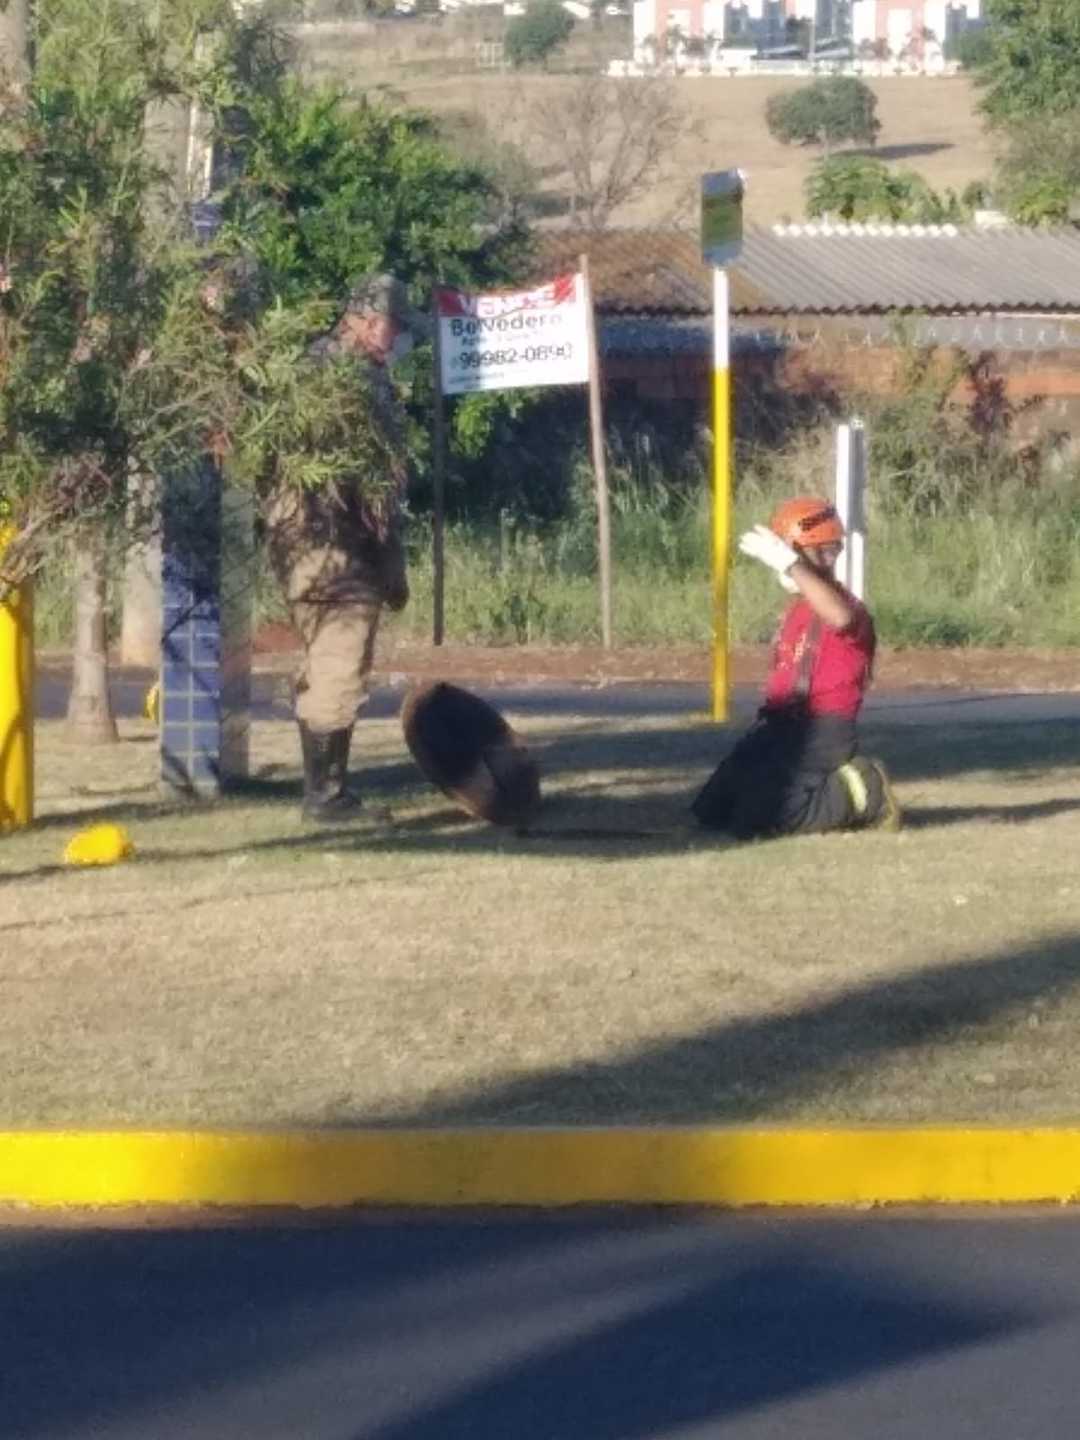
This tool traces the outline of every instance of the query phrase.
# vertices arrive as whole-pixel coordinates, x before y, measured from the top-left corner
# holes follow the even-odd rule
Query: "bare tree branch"
[[[617,210],[645,196],[670,162],[674,148],[698,131],[698,123],[686,108],[673,81],[661,76],[623,79],[586,74],[568,88],[543,97],[531,109],[532,132],[548,153],[559,156],[570,181],[571,218],[591,231],[607,228]]]

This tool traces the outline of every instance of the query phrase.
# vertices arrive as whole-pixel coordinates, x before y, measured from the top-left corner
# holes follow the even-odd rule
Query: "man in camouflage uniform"
[[[359,485],[328,491],[284,490],[273,499],[267,515],[271,557],[305,653],[295,683],[295,712],[300,732],[304,771],[304,816],[328,822],[346,816],[360,804],[360,797],[347,786],[348,759],[355,718],[368,697],[376,634],[383,604],[399,612],[409,597],[398,504],[393,502],[376,516],[364,505]],[[355,358],[371,397],[374,418],[380,427],[398,501],[402,498],[408,472],[404,414],[389,377],[389,366],[404,353],[426,322],[409,307],[403,284],[388,275],[378,275],[355,286],[344,313],[332,332],[312,346],[312,356],[328,359]]]

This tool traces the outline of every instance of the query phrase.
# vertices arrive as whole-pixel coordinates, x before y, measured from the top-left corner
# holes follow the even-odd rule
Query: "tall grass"
[[[883,642],[897,646],[1080,646],[1080,476],[1069,470],[1032,490],[1019,476],[980,499],[947,497],[929,510],[922,496],[873,489],[869,498],[868,595]],[[594,513],[582,486],[572,515],[546,528],[506,519],[500,527],[458,524],[447,533],[447,631],[453,639],[494,643],[589,643],[600,638]],[[705,477],[674,491],[648,470],[635,475],[617,471],[613,483],[614,612],[617,641],[627,644],[706,644],[710,637],[709,497]],[[766,518],[777,501],[794,492],[831,493],[831,432],[822,430],[783,452],[754,452],[744,457],[735,494],[735,533]],[[772,575],[736,554],[731,585],[731,635],[736,644],[768,640],[785,600]],[[413,525],[412,601],[404,624],[419,637],[430,633],[432,583],[429,533]]]
[[[928,506],[926,495],[873,484],[869,501],[868,596],[882,641],[895,646],[984,646],[1063,647],[1080,645],[1080,474],[1065,469],[1032,488],[1019,473],[980,497],[940,495]],[[452,641],[494,644],[590,644],[600,640],[595,515],[586,471],[579,470],[568,513],[547,525],[505,513],[499,521],[460,521],[448,527],[446,542],[446,628]],[[706,645],[711,633],[708,487],[703,470],[685,472],[674,487],[648,462],[616,468],[612,477],[615,635],[618,643],[630,645]],[[825,429],[778,453],[756,450],[743,455],[735,495],[735,532],[766,518],[777,500],[796,491],[830,493],[832,434]],[[736,644],[768,640],[785,600],[772,575],[736,554],[731,585],[731,635]],[[399,634],[430,635],[433,594],[430,523],[417,516],[410,528],[412,602],[395,624]],[[46,647],[69,643],[71,612],[68,582],[55,571],[40,583],[37,604],[38,642]],[[285,617],[276,587],[263,564],[252,580],[257,622]]]

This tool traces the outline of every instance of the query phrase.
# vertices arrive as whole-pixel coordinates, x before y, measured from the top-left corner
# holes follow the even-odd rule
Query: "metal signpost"
[[[837,580],[860,600],[865,600],[866,533],[865,493],[867,477],[866,433],[862,422],[856,420],[837,427],[835,504],[846,533],[845,545],[836,568]]]
[[[729,651],[729,586],[732,500],[730,330],[730,309],[727,267],[738,257],[742,249],[744,174],[737,169],[703,175],[701,194],[701,239],[703,260],[713,268],[714,341],[713,352],[713,417],[712,570],[713,630],[712,718],[719,723],[728,720],[730,700]]]

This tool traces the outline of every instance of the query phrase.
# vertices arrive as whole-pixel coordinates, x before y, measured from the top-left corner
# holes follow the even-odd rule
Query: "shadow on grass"
[[[414,1125],[596,1123],[752,1123],[770,1119],[793,1099],[838,1086],[849,1088],[873,1063],[913,1048],[949,1041],[999,1021],[1013,1021],[1034,1003],[1062,997],[1080,985],[1080,934],[1070,932],[1015,950],[853,986],[834,998],[752,1020],[736,1020],[612,1059],[546,1069],[479,1093],[434,1099],[426,1106],[390,1117],[390,1122]],[[346,1110],[330,1119],[335,1124],[365,1124],[365,1114]]]
[[[953,725],[940,729],[872,719],[861,727],[861,750],[884,757],[897,780],[937,779],[981,771],[998,772],[1019,778],[1075,765],[1080,756],[1080,722],[1062,719]],[[602,800],[604,789],[627,770],[639,771],[642,785],[656,784],[645,777],[653,769],[684,774],[687,802],[740,734],[738,727],[719,728],[688,721],[678,726],[614,730],[604,722],[587,723],[562,736],[525,736],[546,780],[581,774],[595,775],[588,787]],[[204,815],[214,810],[214,803],[189,800],[178,802],[156,795],[141,801],[110,800],[104,805],[52,812],[34,822],[38,827],[52,827],[85,821],[167,815]],[[227,800],[299,804],[303,786],[297,774],[276,763],[256,775],[230,784]],[[360,746],[352,771],[361,788],[386,801],[394,792],[424,782],[417,768],[408,760],[366,765]]]
[[[516,855],[535,859],[575,857],[603,862],[647,855],[672,855],[700,849],[721,850],[731,843],[685,822],[676,805],[670,823],[663,821],[651,830],[640,827],[641,805],[632,797],[620,800],[608,799],[591,814],[594,823],[582,823],[583,807],[553,802],[542,812],[542,822],[534,829],[522,832],[488,826],[448,809],[394,822],[366,817],[362,809],[355,823],[334,825],[307,825],[273,838],[229,844],[165,849],[137,844],[136,865],[177,864],[210,860],[224,862],[236,857],[327,851],[340,853],[432,855]],[[0,873],[0,887],[58,876],[86,873],[79,868],[50,863]],[[207,820],[221,813],[214,807],[200,806],[189,813]],[[68,819],[92,824],[87,811]],[[168,811],[170,819],[185,818],[188,810]]]
[[[349,1435],[355,1440],[454,1440],[458,1437],[659,1440],[696,1426],[733,1437],[768,1406],[821,1393],[814,1433],[841,1433],[844,1407],[830,1414],[830,1388],[842,1396],[868,1377],[877,1390],[896,1369],[894,1413],[922,1414],[918,1361],[992,1343],[1000,1356],[1003,1339],[1073,1317],[1059,1292],[1027,1285],[1013,1249],[1043,1245],[1036,1264],[1074,1262],[1076,1233],[1051,1220],[1021,1232],[1015,1222],[995,1221],[992,1267],[969,1226],[907,1227],[881,1221],[663,1218],[649,1213],[541,1217],[382,1219],[352,1229],[297,1220],[249,1230],[40,1234],[9,1241],[4,1258],[6,1327],[5,1434],[29,1439],[131,1434],[140,1414],[157,1440],[236,1429],[268,1437]],[[822,1088],[891,1052],[1009,1017],[1018,1007],[1062,993],[1080,980],[1080,935],[1065,932],[1044,944],[861,987],[788,1016],[733,1023],[606,1062],[543,1070],[485,1093],[419,1107],[400,1119],[416,1125],[571,1121],[584,1109],[590,1120],[765,1120],[792,1095]],[[627,1116],[627,1088],[644,1097],[636,1115]],[[1003,1385],[1028,1393],[1022,1368]]]
[[[919,726],[891,726],[875,721],[862,727],[862,749],[868,753],[879,753],[886,759],[894,776],[899,780],[940,779],[983,772],[1016,779],[1035,778],[1054,770],[1074,767],[1080,759],[1080,723],[1074,720],[1057,719],[1016,722],[944,724],[941,730]]]
[[[908,806],[904,812],[904,827],[913,830],[933,828],[955,824],[981,822],[1000,824],[1024,824],[1052,818],[1080,810],[1080,800],[1050,800],[1017,805],[936,806]]]
[[[140,862],[219,859],[239,853],[258,854],[329,847],[381,852],[516,853],[536,858],[575,856],[597,859],[676,854],[692,849],[724,849],[729,842],[701,831],[689,819],[690,802],[739,731],[689,723],[659,728],[619,728],[600,721],[579,726],[563,736],[537,738],[530,745],[540,765],[546,800],[537,824],[525,834],[478,824],[448,808],[383,824],[360,815],[360,824],[300,829],[264,840],[158,852],[140,847]],[[1017,784],[1075,765],[1080,749],[1080,725],[1070,720],[954,724],[946,729],[877,720],[862,726],[861,750],[883,757],[902,790],[906,782],[985,772]],[[263,773],[235,785],[223,805],[195,800],[172,802],[158,797],[59,811],[35,822],[44,830],[88,825],[105,820],[187,819],[199,823],[228,814],[229,805],[299,806],[302,788],[299,778],[273,765]],[[1080,803],[1065,799],[967,806],[911,806],[906,814],[913,831],[970,822],[1032,823],[1075,811]],[[377,811],[405,791],[412,797],[427,784],[410,760],[364,765],[362,751],[354,774]],[[53,864],[0,874],[0,885],[58,874],[66,868]],[[569,783],[563,791],[552,788],[560,779]]]
[[[843,154],[887,161],[912,159],[936,154],[955,147],[954,142],[942,141],[914,142],[876,146],[871,148],[857,147],[847,150]]]
[[[265,898],[267,891],[232,888],[227,895],[187,896],[177,894],[171,904],[156,899],[151,904],[130,906],[120,909],[82,912],[78,918],[81,924],[127,920],[148,916],[164,917],[201,908],[220,906],[225,898],[231,903]],[[342,894],[385,883],[382,878],[353,877],[345,879],[330,879],[325,882],[291,886],[274,886],[274,897]],[[38,933],[51,928],[71,926],[71,919],[67,916],[55,916],[0,924],[0,935],[9,935],[18,932]],[[38,878],[64,871],[66,866],[41,867],[36,874]],[[150,853],[150,860],[175,860],[176,856]],[[414,872],[410,879],[423,880],[424,872]]]
[[[38,830],[68,829],[112,821],[122,822],[188,816],[205,818],[215,812],[217,807],[211,802],[193,800],[180,803],[158,796],[140,801],[110,801],[106,803],[50,812],[35,819],[33,829]]]

